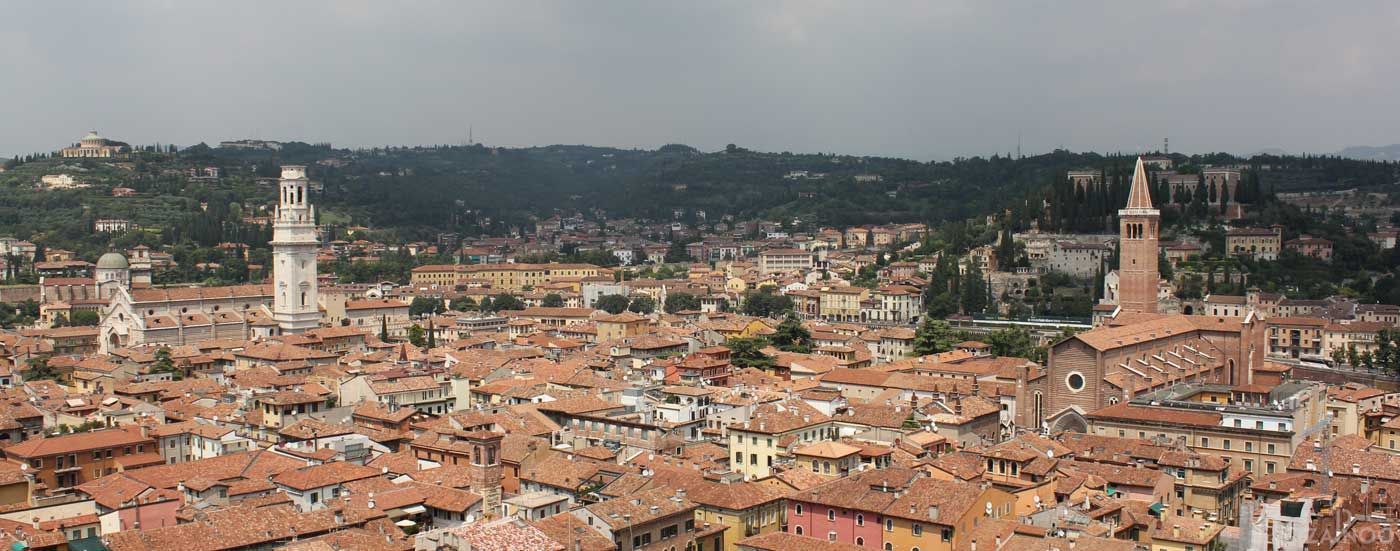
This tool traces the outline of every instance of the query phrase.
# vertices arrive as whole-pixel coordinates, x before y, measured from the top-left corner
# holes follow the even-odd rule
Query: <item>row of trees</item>
[[[945,320],[926,317],[915,333],[914,354],[921,356],[951,351],[959,343],[970,339],[970,335],[952,328]],[[1009,328],[992,332],[986,336],[986,342],[996,356],[1022,357],[1041,362],[1045,361],[1048,351],[1036,343],[1036,338],[1023,328]]]

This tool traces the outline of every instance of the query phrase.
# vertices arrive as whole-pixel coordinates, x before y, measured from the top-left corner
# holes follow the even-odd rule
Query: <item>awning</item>
[[[403,519],[396,522],[396,526],[403,527],[408,527],[415,526],[416,522],[412,520],[407,519]]]
[[[1150,513],[1156,516],[1160,516],[1164,508],[1164,504],[1160,502],[1157,502],[1150,505],[1149,508]]]
[[[426,512],[426,508],[422,505],[413,505],[403,509],[402,508],[403,512],[410,514],[420,514]]]

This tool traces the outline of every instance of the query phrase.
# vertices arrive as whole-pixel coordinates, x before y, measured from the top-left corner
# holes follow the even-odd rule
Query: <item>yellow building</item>
[[[688,498],[699,506],[695,514],[696,524],[702,526],[706,524],[725,527],[722,550],[727,551],[737,551],[736,542],[746,537],[782,531],[786,490],[776,485],[755,482],[733,483],[704,482],[685,486],[685,491]]]
[[[1194,518],[1167,515],[1161,520],[1160,527],[1153,529],[1151,535],[1152,541],[1150,547],[1151,551],[1203,551],[1209,548],[1216,541],[1224,528],[1222,524]]]
[[[859,468],[861,448],[840,442],[834,441],[824,441],[795,448],[791,453],[795,458],[796,468],[809,470],[815,474],[830,478],[837,478],[845,476]]]
[[[0,465],[0,506],[20,504],[29,504],[32,497],[32,481],[25,470],[20,468],[20,464],[7,461]]]
[[[713,331],[724,339],[741,338],[747,338],[766,335],[773,333],[774,329],[756,318],[729,318],[699,324],[701,328]]]
[[[836,431],[832,419],[801,400],[790,400],[782,402],[769,403],[758,406],[748,422],[731,424],[728,428],[729,450],[732,456],[731,469],[743,475],[749,480],[768,477],[779,457],[785,457],[787,444],[793,440],[807,443],[835,439]]]
[[[602,315],[594,318],[597,329],[597,338],[599,342],[643,335],[650,333],[650,319],[632,312],[623,312],[616,315]]]
[[[1378,448],[1394,453],[1400,453],[1400,415],[1385,422],[1376,433],[1375,442]]]
[[[1392,402],[1396,394],[1356,383],[1350,383],[1340,387],[1328,387],[1326,404],[1327,412],[1332,415],[1332,422],[1331,432],[1333,436],[1350,435],[1358,435],[1379,444],[1375,430],[1381,421],[1382,405]]]
[[[1091,412],[1085,416],[1091,434],[1108,437],[1154,439],[1183,442],[1190,450],[1229,461],[1233,470],[1261,476],[1286,470],[1295,448],[1294,431],[1311,426],[1325,416],[1325,384],[1302,381],[1291,381],[1274,387],[1239,387],[1234,391],[1235,399],[1206,409],[1196,405],[1190,397],[1202,391],[1219,390],[1216,385],[1196,385],[1163,391]]]
[[[1232,469],[1229,462],[1219,457],[1188,452],[1171,451],[1163,454],[1158,460],[1158,465],[1174,478],[1176,514],[1233,524],[1237,522],[1239,504],[1247,488],[1247,473],[1238,469]]]
[[[588,277],[595,277],[607,271],[595,265],[555,263],[539,264],[524,264],[506,263],[501,264],[453,265],[425,265],[414,268],[411,272],[411,282],[416,285],[420,284],[448,286],[463,284],[470,280],[490,282],[491,288],[505,292],[518,292],[545,284],[569,281],[578,281]]]
[[[884,510],[883,548],[892,551],[949,551],[962,544],[984,518],[1014,518],[1015,497],[1008,492],[992,487],[985,488],[972,484],[925,478],[914,481],[905,493]]]
[[[860,321],[861,302],[869,297],[870,293],[869,289],[858,287],[826,287],[819,290],[819,314],[821,318],[830,321]]]

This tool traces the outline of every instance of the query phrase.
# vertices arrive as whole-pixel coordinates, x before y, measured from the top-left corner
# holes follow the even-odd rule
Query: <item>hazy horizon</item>
[[[1399,78],[1389,57],[1399,49],[1400,4],[1375,1],[1348,5],[1196,2],[991,5],[976,2],[904,3],[803,2],[749,3],[421,3],[315,2],[287,4],[254,1],[236,4],[145,2],[98,4],[17,4],[5,12],[14,27],[0,31],[0,68],[11,80],[0,114],[10,131],[0,135],[0,155],[53,151],[92,131],[135,144],[215,142],[243,138],[329,142],[340,148],[464,143],[470,126],[481,143],[512,147],[570,144],[649,149],[676,142],[714,152],[729,143],[758,150],[938,159],[1012,153],[1041,154],[1057,148],[1119,154],[1155,150],[1169,137],[1172,151],[1250,153],[1278,148],[1291,153],[1334,153],[1346,147],[1400,143],[1400,112],[1392,108]]]

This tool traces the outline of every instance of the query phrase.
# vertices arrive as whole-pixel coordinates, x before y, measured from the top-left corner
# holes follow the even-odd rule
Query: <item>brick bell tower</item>
[[[1157,313],[1158,300],[1157,295],[1160,276],[1158,269],[1160,221],[1160,212],[1153,207],[1150,195],[1150,185],[1146,176],[1143,159],[1138,157],[1126,207],[1119,210],[1120,224],[1119,267],[1119,304],[1122,312],[1141,313]]]
[[[500,515],[501,497],[502,466],[500,460],[500,449],[504,434],[488,431],[472,431],[461,434],[461,438],[466,441],[471,451],[469,478],[469,489],[483,498],[482,510],[484,517],[490,518]]]

